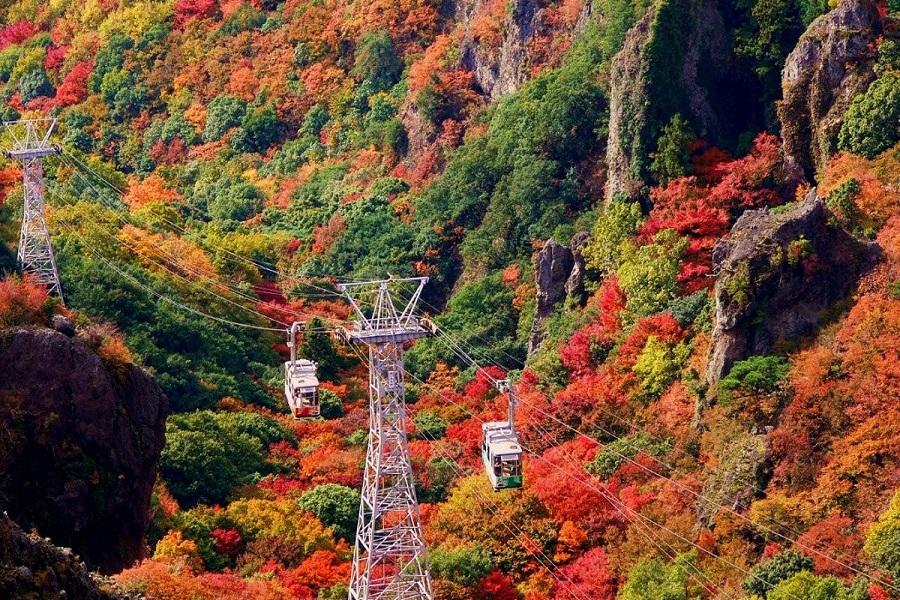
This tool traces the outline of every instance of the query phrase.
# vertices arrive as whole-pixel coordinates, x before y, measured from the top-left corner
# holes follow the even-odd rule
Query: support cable
[[[633,459],[613,448],[613,452],[623,460],[658,478],[667,480],[679,489],[712,506],[716,506],[725,510],[747,523],[811,553],[831,561],[871,581],[890,588],[895,591],[900,591],[900,589],[869,573],[838,560],[815,548],[799,542],[792,538],[755,521],[731,508],[720,504],[695,491],[675,480]],[[523,404],[532,408],[581,437],[599,445],[597,440],[566,423],[551,413],[532,403],[519,399]],[[496,379],[486,371],[463,350],[456,351],[454,347],[458,345],[448,333],[444,332],[446,339],[453,341],[447,345],[452,350],[473,368],[481,372],[491,381],[495,383]],[[604,434],[623,442],[622,438],[609,431],[602,430]],[[664,466],[666,465],[654,457],[655,461]],[[444,331],[435,324],[434,326],[440,332]]]
[[[496,506],[487,500],[485,496],[476,488],[471,491],[476,497],[481,505],[485,508],[495,517],[499,517],[501,523],[506,529],[517,541],[524,551],[530,554],[541,566],[559,585],[564,583],[559,575],[565,576],[568,581],[568,590],[572,595],[581,600],[591,600],[573,590],[574,582],[565,574],[560,572],[559,567],[542,549],[535,544],[536,550],[529,548],[527,541],[530,535],[514,523],[502,516]],[[461,477],[468,476],[463,469],[448,452],[442,452],[436,445],[432,445],[432,449],[450,462],[451,468]],[[364,364],[368,364],[367,359],[358,349],[353,349]],[[420,382],[422,381],[404,369],[404,372]],[[433,444],[438,440],[430,438]]]
[[[263,270],[280,278],[289,280],[297,275],[287,274],[282,271],[274,264],[260,259],[256,260],[243,256],[223,247],[210,244],[213,248],[222,252],[235,260]],[[86,163],[63,148],[61,156],[65,158],[69,166],[91,175],[99,182],[121,198],[126,194],[123,190],[96,172]],[[323,296],[332,297],[343,297],[340,293],[320,287],[314,284],[306,283],[311,287],[323,293]],[[181,225],[164,218],[163,222],[184,234],[191,233]],[[179,203],[179,207],[184,207],[204,218],[208,216],[203,214],[195,207],[186,202]],[[87,182],[94,192],[99,194],[99,190],[92,184]],[[326,275],[338,280],[347,279],[340,276]]]

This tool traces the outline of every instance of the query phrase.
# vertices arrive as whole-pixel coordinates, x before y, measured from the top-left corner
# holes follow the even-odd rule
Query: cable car
[[[482,429],[483,437],[482,456],[488,477],[495,491],[522,487],[523,483],[522,468],[522,449],[518,442],[518,437],[514,430],[510,429],[509,424],[505,421],[482,423]]]
[[[515,419],[516,397],[514,389],[509,380],[496,381],[496,388],[502,393],[508,393],[509,411],[508,420],[482,423],[482,456],[486,472],[494,490],[498,491],[506,489],[521,488],[523,484],[522,459],[522,450],[515,427]]]
[[[304,325],[298,322],[293,324],[289,332],[289,343],[291,354],[290,360],[284,363],[284,387],[286,399],[292,415],[296,419],[319,417],[320,413],[319,397],[318,393],[319,383],[317,376],[317,363],[304,358],[298,359],[296,353],[296,333]]]

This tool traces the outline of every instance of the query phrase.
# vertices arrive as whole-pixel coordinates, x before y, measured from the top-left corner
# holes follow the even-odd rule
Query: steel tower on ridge
[[[349,600],[432,600],[432,588],[413,477],[407,446],[404,386],[403,343],[429,335],[414,312],[427,278],[412,278],[341,284],[341,288],[356,314],[355,329],[340,333],[348,344],[367,345],[369,353],[370,385],[370,424],[367,453],[349,591]],[[392,286],[416,284],[411,298],[399,312],[390,293]],[[366,315],[360,306],[364,299],[373,301],[372,314]]]
[[[56,123],[56,119],[33,119],[13,122],[4,122],[4,127],[12,142],[12,148],[4,151],[5,156],[21,163],[23,176],[24,204],[18,251],[18,261],[23,271],[31,274],[40,282],[45,285],[50,293],[62,297],[62,290],[45,218],[45,211],[43,167],[43,158],[58,154],[60,148],[50,143],[50,137]]]

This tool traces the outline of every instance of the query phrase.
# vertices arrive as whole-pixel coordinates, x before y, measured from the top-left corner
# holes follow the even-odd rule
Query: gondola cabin
[[[316,374],[317,364],[307,359],[299,359],[295,361],[288,361],[284,363],[285,373],[285,395],[292,414],[295,419],[312,418],[320,415],[320,409],[318,392],[319,382]]]
[[[482,425],[483,440],[482,449],[482,455],[485,468],[494,491],[499,491],[505,489],[519,488],[523,485],[522,462],[522,449],[519,444],[517,435],[506,421],[500,422],[489,422]]]

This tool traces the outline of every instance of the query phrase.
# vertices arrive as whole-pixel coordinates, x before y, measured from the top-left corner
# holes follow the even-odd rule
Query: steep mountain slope
[[[150,496],[163,443],[167,403],[160,389],[145,371],[130,363],[121,341],[100,330],[85,329],[77,338],[71,324],[62,324],[63,333],[40,327],[16,327],[0,329],[0,426],[4,432],[0,453],[0,505],[15,521],[75,550],[92,568],[115,573],[144,555],[144,537],[149,521]],[[16,291],[5,281],[1,294],[7,317],[30,306],[40,306],[41,293],[27,290]]]
[[[113,592],[106,592],[99,582],[93,580],[71,550],[54,547],[50,543],[36,535],[28,535],[5,515],[0,515],[0,591],[6,598],[32,598],[63,597],[75,600],[118,600],[125,597]]]

